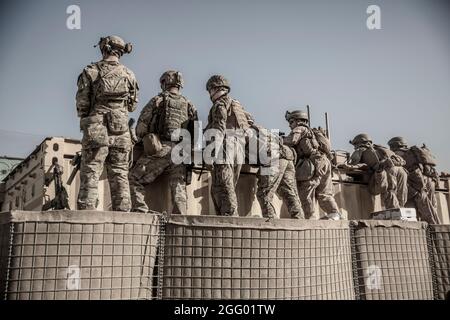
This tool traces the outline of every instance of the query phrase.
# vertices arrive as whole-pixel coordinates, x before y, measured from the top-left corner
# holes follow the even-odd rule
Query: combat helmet
[[[349,141],[349,143],[355,146],[362,144],[369,143],[367,142],[372,143],[372,141],[368,134],[364,133],[362,133],[357,135],[352,139],[354,140]]]
[[[406,139],[400,136],[399,136],[391,138],[388,142],[388,144],[390,148],[396,148],[407,147],[408,143],[407,143]]]
[[[286,110],[285,118],[288,122],[292,119],[299,120],[304,120],[309,121],[308,113],[306,111],[300,110],[295,110],[291,112],[287,111]]]
[[[206,90],[209,91],[214,88],[220,87],[224,87],[228,89],[229,92],[230,90],[230,86],[229,82],[226,78],[221,75],[214,75],[210,77],[206,84]]]
[[[176,87],[182,88],[184,84],[183,78],[181,73],[177,71],[173,70],[168,70],[161,75],[160,80],[160,84],[162,89],[165,90],[165,89],[173,86],[178,86]]]
[[[114,36],[101,37],[97,45],[99,46],[101,51],[103,52],[104,51],[109,52],[114,49],[119,50],[122,54],[127,53],[131,53],[132,49],[132,44],[130,43],[125,43],[125,41],[120,37],[116,36],[112,35]]]

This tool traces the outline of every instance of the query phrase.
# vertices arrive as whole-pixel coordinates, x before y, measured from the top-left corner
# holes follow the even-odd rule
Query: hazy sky
[[[385,144],[390,137],[403,134],[412,144],[426,143],[438,157],[441,170],[450,170],[450,1],[423,0],[283,1],[178,0],[174,1],[16,1],[0,3],[0,32],[2,43],[2,54],[0,62],[0,155],[27,156],[45,135],[81,138],[75,106],[76,79],[84,66],[100,58],[98,48],[93,48],[100,36],[116,34],[133,43],[135,50],[121,61],[135,72],[141,88],[139,106],[133,115],[137,117],[144,104],[159,91],[159,76],[167,69],[178,69],[185,77],[184,93],[198,108],[201,118],[205,121],[211,104],[205,89],[205,83],[211,74],[221,73],[231,81],[232,93],[263,126],[289,131],[284,118],[285,111],[311,104],[313,126],[324,125],[324,111],[330,113],[332,142],[335,149],[351,150],[348,140],[360,132],[368,132],[376,143]],[[81,7],[81,30],[69,30],[66,26],[66,9],[71,3]],[[381,8],[381,30],[368,30],[366,8],[373,3]]]

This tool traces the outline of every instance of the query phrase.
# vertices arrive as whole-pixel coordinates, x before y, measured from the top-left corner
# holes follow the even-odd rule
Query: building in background
[[[1,210],[4,201],[5,193],[5,184],[3,181],[14,168],[24,160],[21,158],[3,156],[1,157],[0,158],[0,208]]]

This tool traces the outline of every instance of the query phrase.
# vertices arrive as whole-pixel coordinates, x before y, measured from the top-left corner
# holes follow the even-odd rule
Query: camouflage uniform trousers
[[[159,154],[151,156],[142,155],[131,170],[129,177],[133,212],[149,212],[148,204],[145,201],[145,186],[155,181],[159,176],[165,172],[169,173],[169,183],[173,205],[173,214],[187,214],[186,172],[186,168],[184,164],[173,164],[171,158],[172,145],[163,143],[163,149]]]
[[[435,186],[433,178],[427,176],[423,174],[421,170],[418,167],[416,170],[409,172],[408,179],[408,197],[413,203],[417,210],[417,213],[420,218],[430,224],[439,224],[440,220],[437,211],[437,201],[435,195]]]
[[[269,174],[258,174],[257,191],[257,198],[261,207],[263,217],[273,218],[277,215],[275,209],[272,203],[275,193],[278,192],[286,203],[289,212],[292,218],[303,219],[304,217],[303,211],[300,202],[296,185],[295,168],[293,161],[283,159],[279,159],[279,166],[278,170],[274,170],[271,168],[266,168],[270,170]]]
[[[129,183],[128,181],[129,151],[122,148],[112,147],[104,147],[85,149],[82,150],[82,157],[80,169],[80,191],[78,197],[78,210],[95,210],[98,204],[98,184],[101,173],[102,174],[104,165],[106,165],[108,179],[110,186],[111,194],[112,210],[117,211],[130,211],[131,207]]]
[[[211,174],[212,178],[211,191],[212,198],[215,209],[217,215],[228,216],[238,216],[238,205],[236,193],[236,188],[240,174],[245,155],[244,147],[239,140],[231,137],[225,137],[226,141],[223,147],[223,149],[218,152],[224,152],[224,163],[214,163]]]
[[[313,215],[315,211],[315,198],[317,198],[319,205],[327,214],[340,212],[338,206],[334,198],[332,180],[331,164],[327,157],[323,155],[315,159],[315,175],[311,180],[303,181],[297,181],[297,186],[300,200],[306,219],[310,219]]]
[[[407,172],[403,167],[399,166],[395,166],[385,170],[386,172],[386,182],[385,186],[381,190],[381,199],[386,209],[397,208],[404,207],[406,203],[408,196],[408,191],[407,182],[408,176]]]

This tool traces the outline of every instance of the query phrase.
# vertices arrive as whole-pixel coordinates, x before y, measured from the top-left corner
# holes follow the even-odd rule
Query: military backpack
[[[424,145],[422,147],[412,146],[410,149],[416,158],[419,163],[423,165],[427,165],[436,166],[437,164],[436,159],[429,149]]]

